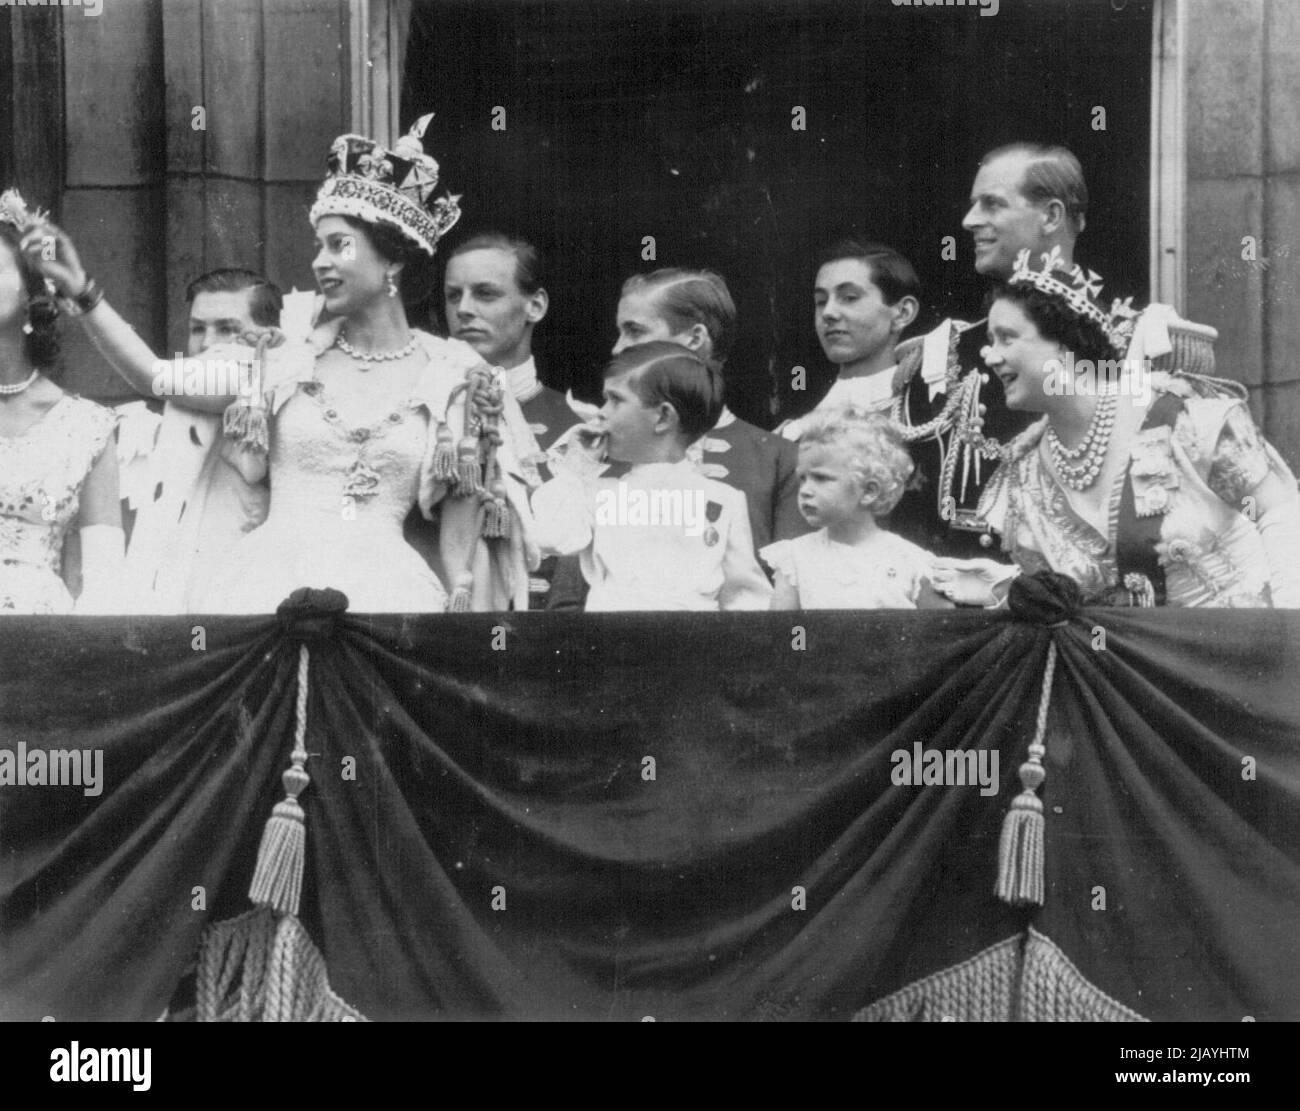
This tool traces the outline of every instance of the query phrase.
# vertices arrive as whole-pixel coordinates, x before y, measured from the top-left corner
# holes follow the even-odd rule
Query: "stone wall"
[[[1300,234],[1300,4],[1292,0],[1186,0],[1187,100],[1187,315],[1219,328],[1219,371],[1250,386],[1253,408],[1267,434],[1294,466],[1300,466]],[[1257,243],[1256,260],[1243,259],[1243,238],[1249,236]]]

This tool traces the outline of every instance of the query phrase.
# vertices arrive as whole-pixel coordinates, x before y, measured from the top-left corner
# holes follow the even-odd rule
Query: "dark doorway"
[[[819,247],[850,231],[895,245],[913,260],[926,287],[923,327],[948,314],[972,319],[983,297],[961,221],[979,156],[994,146],[1017,139],[1062,142],[1082,159],[1094,203],[1077,253],[1117,293],[1147,296],[1152,0],[1003,0],[994,18],[973,7],[899,7],[887,0],[776,2],[683,0],[427,0],[414,5],[402,97],[403,127],[424,111],[438,113],[426,141],[443,166],[444,185],[464,196],[460,235],[492,225],[531,237],[549,256],[552,310],[537,336],[538,365],[549,384],[591,394],[610,344],[619,285],[630,273],[665,265],[710,266],[725,275],[740,310],[741,338],[728,366],[730,399],[739,414],[763,426],[807,403],[788,394],[791,366],[802,365],[821,378],[831,376],[812,329],[812,261]],[[942,239],[957,238],[957,260],[942,260]],[[655,237],[656,262],[641,260],[644,236]],[[506,130],[490,127],[495,106],[506,108]],[[807,130],[792,129],[794,107],[806,109]]]

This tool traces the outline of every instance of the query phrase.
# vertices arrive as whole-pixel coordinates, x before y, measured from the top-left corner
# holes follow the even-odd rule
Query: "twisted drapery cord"
[[[1019,1016],[1022,1021],[1144,1022],[1148,1020],[1089,982],[1066,955],[1051,939],[1031,927],[1028,931],[1019,998]]]
[[[1038,709],[1034,736],[1028,748],[1028,758],[1018,769],[1023,789],[1013,800],[1003,822],[999,844],[996,892],[999,898],[1013,906],[1043,905],[1045,896],[1044,863],[1044,808],[1037,792],[1045,780],[1045,738],[1051,691],[1058,651],[1053,639],[1049,644]]]
[[[853,1022],[926,1021],[996,1022],[1010,1020],[1018,966],[1021,959],[1022,937],[1017,935],[990,946],[967,960],[914,982],[856,1012]]]
[[[853,1021],[866,1022],[893,1021],[1089,1021],[1093,1022],[1146,1021],[1143,1017],[1087,980],[1052,940],[1031,927],[1026,932],[998,942],[965,961],[911,983],[855,1013]]]
[[[330,989],[324,958],[297,919],[260,906],[235,919],[216,924],[205,931],[197,969],[195,1018],[201,1022],[335,1021],[366,1021],[365,1016]]]
[[[306,642],[299,642],[294,739],[289,768],[281,776],[287,796],[276,805],[264,831],[249,895],[255,907],[241,916],[206,928],[201,940],[196,979],[196,1016],[199,1021],[321,1021],[364,1020],[363,1016],[330,990],[324,959],[297,918],[305,869],[305,814],[297,798],[311,782],[305,770],[310,655]]]

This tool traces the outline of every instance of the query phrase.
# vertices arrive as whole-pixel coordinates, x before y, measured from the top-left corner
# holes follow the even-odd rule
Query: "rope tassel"
[[[456,463],[456,447],[452,431],[445,420],[438,423],[435,435],[435,447],[432,468],[435,479],[439,482],[450,485],[455,481],[457,476]]]
[[[492,481],[488,488],[482,535],[487,538],[506,538],[510,536],[511,517],[504,482],[498,477]]]
[[[1046,772],[1043,761],[1046,751],[1044,742],[1051,687],[1057,659],[1057,649],[1054,640],[1050,645],[1043,679],[1034,737],[1028,749],[1028,759],[1018,768],[1023,790],[1016,796],[1004,818],[1000,838],[996,895],[1011,906],[1042,905],[1045,901],[1044,856],[1045,818],[1043,804],[1037,793],[1045,780]]]
[[[297,798],[311,781],[304,768],[309,754],[305,747],[309,662],[309,652],[306,644],[300,644],[299,652],[295,737],[290,766],[281,777],[287,797],[276,805],[264,829],[249,895],[254,904],[268,907],[282,914],[298,915],[305,863],[305,813]]]

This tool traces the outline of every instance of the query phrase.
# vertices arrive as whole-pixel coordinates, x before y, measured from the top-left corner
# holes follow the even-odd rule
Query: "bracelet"
[[[93,278],[88,277],[82,292],[72,297],[59,298],[65,311],[71,316],[82,316],[94,309],[104,299],[104,292]]]

